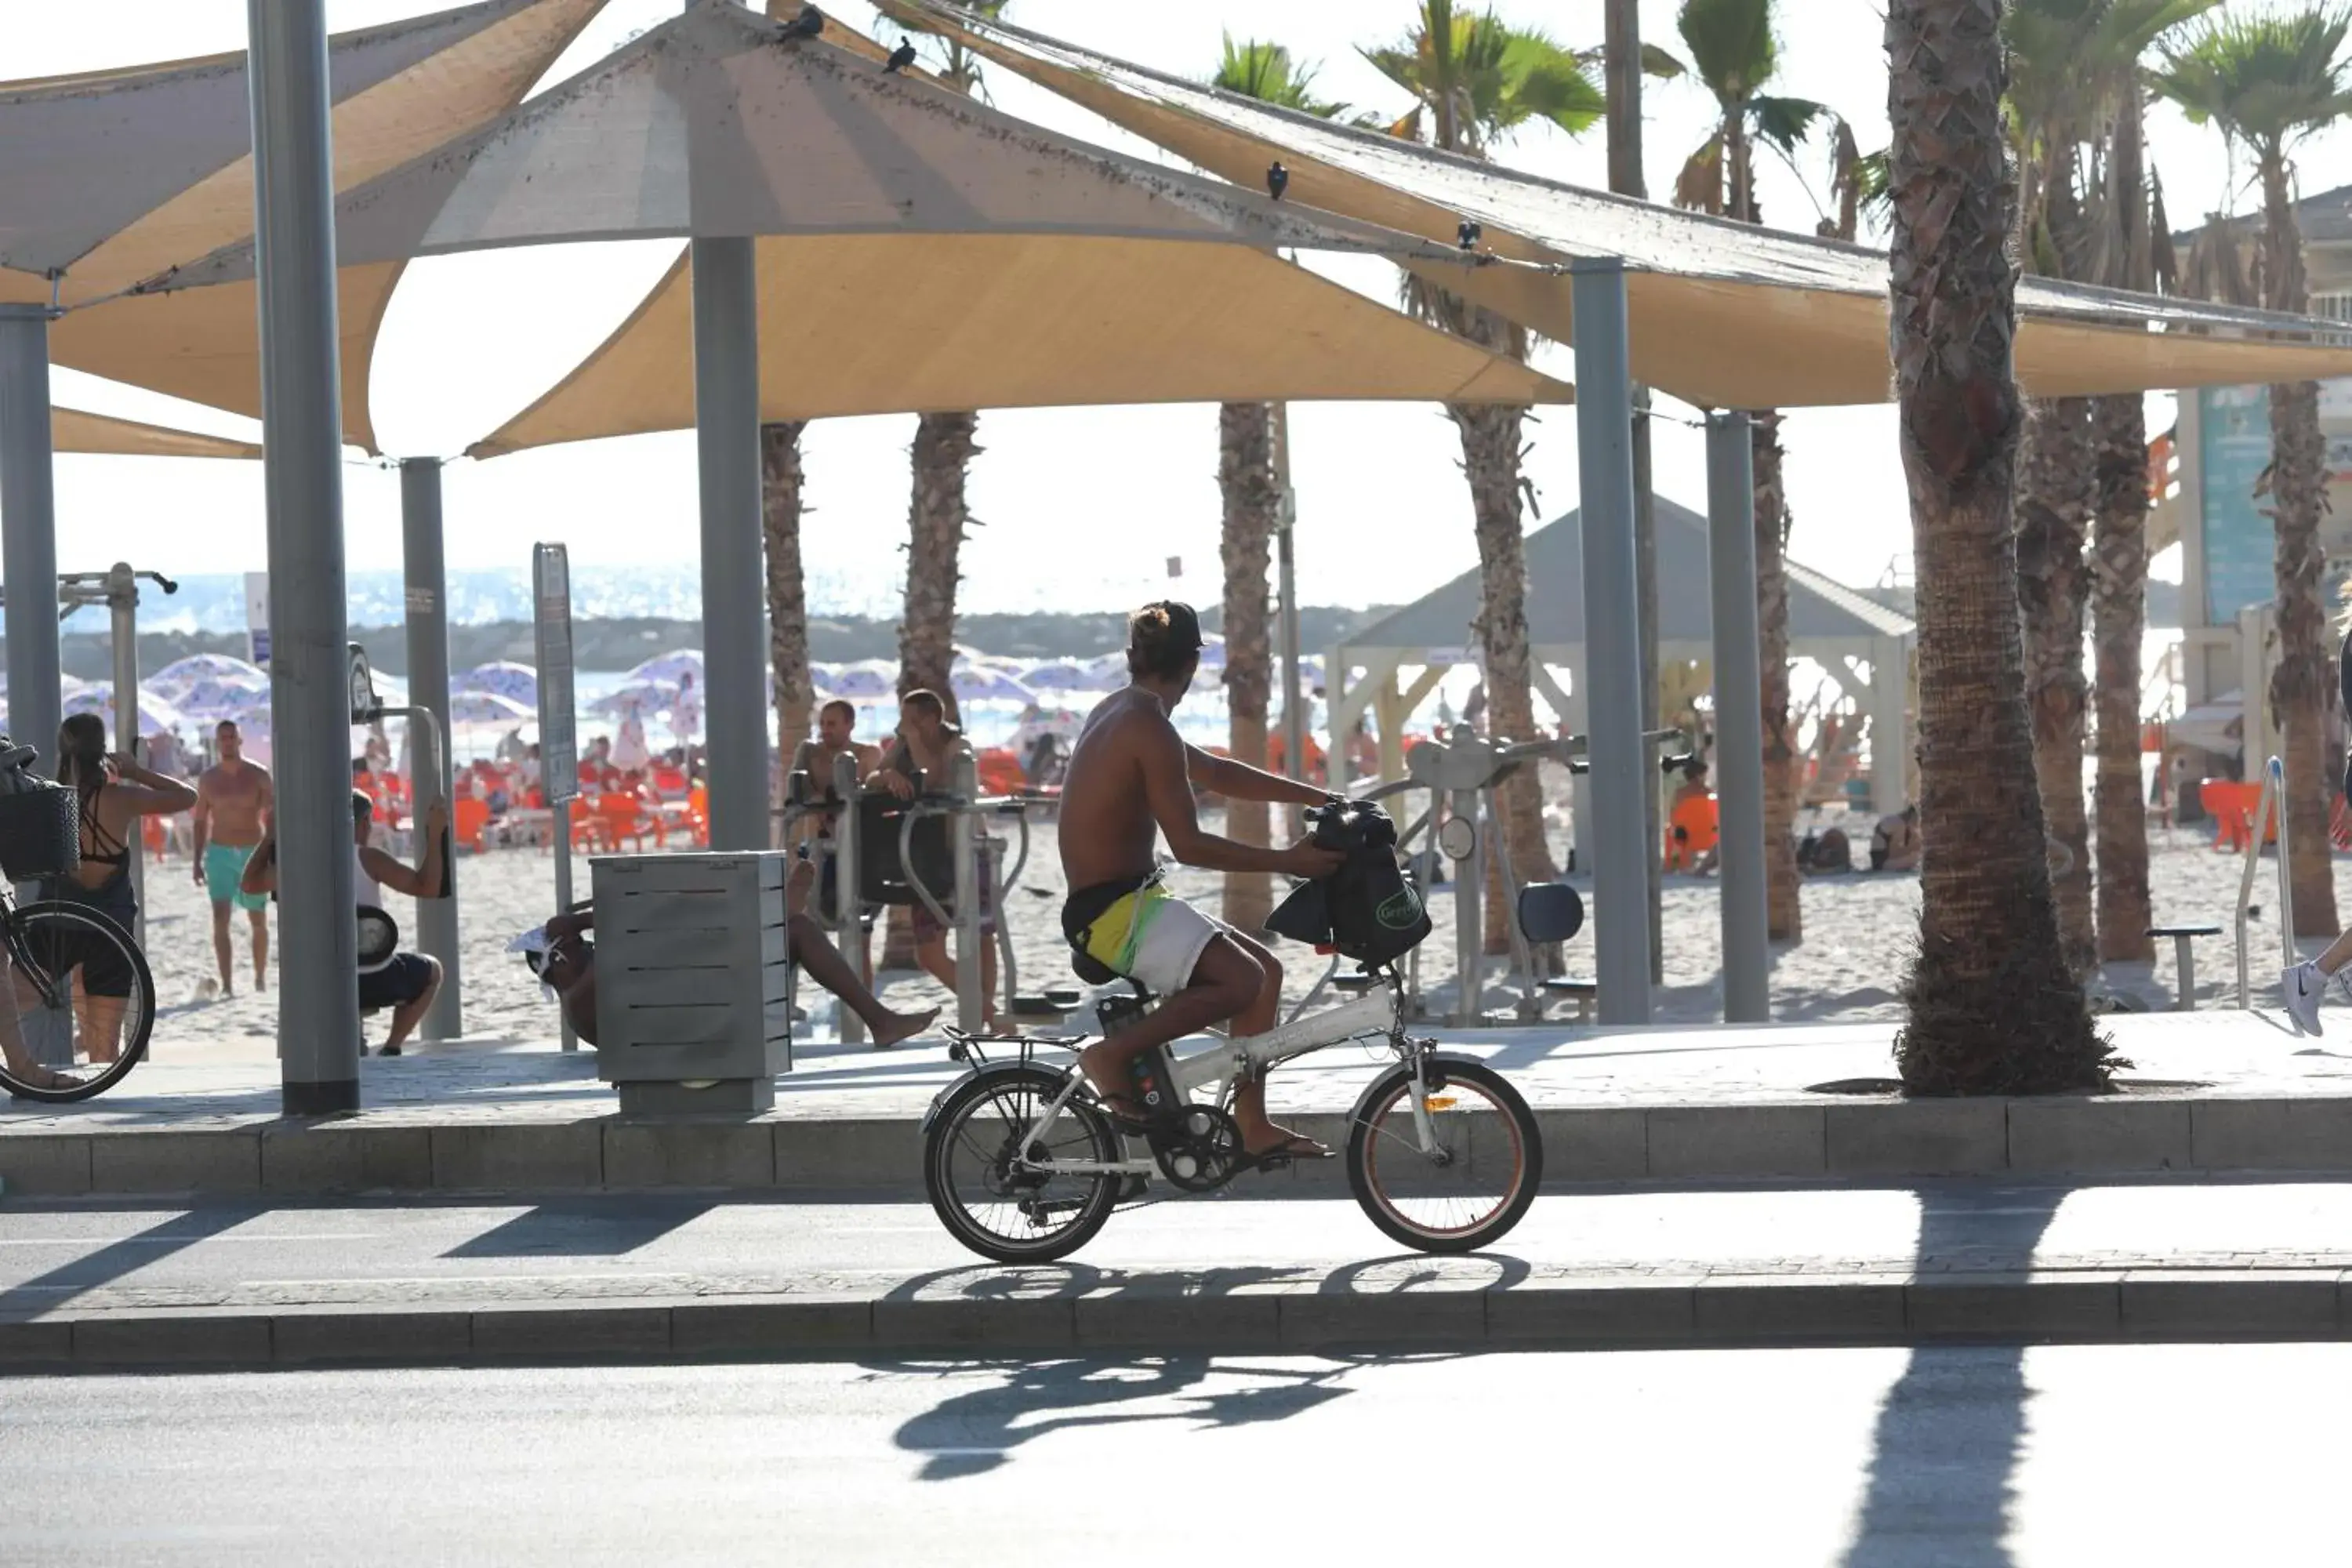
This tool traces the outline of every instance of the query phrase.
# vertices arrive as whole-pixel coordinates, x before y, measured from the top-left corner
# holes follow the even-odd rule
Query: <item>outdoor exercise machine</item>
[[[1398,843],[1425,899],[1439,857],[1451,864],[1454,893],[1457,991],[1450,1022],[1458,1026],[1538,1022],[1554,1000],[1573,999],[1587,1017],[1597,994],[1596,982],[1537,973],[1536,949],[1571,939],[1583,927],[1583,899],[1566,882],[1523,883],[1511,861],[1498,802],[1501,786],[1521,768],[1556,760],[1576,775],[1588,772],[1587,736],[1525,742],[1486,739],[1458,724],[1449,734],[1417,743],[1406,755],[1407,777],[1381,785],[1360,797],[1380,803],[1414,791],[1427,792],[1430,804],[1398,832]],[[1517,979],[1519,994],[1509,1012],[1500,1018],[1487,1016],[1483,1005],[1485,971],[1484,895],[1488,854],[1494,855],[1509,909],[1509,972]],[[1336,956],[1330,967],[1288,1015],[1295,1019],[1316,1003],[1326,986],[1343,991],[1362,991],[1367,977],[1341,974]],[[1403,1004],[1412,1018],[1425,1017],[1418,949],[1405,962]],[[1682,731],[1667,729],[1643,734],[1651,749],[1687,744]],[[1657,757],[1661,773],[1690,762],[1687,751],[1674,751]]]
[[[83,607],[103,606],[110,611],[114,688],[114,746],[118,753],[138,756],[139,672],[136,637],[136,609],[139,603],[138,579],[146,577],[169,595],[177,592],[177,582],[158,572],[137,570],[120,561],[104,573],[61,574],[58,578],[60,623]],[[131,932],[134,940],[144,944],[144,846],[135,846],[129,861],[131,891],[140,911]],[[28,743],[46,752],[55,748],[55,733],[30,738]],[[0,589],[0,608],[5,608],[5,589]]]
[[[2300,962],[2294,941],[2288,816],[2285,807],[2284,767],[2281,758],[2273,753],[2266,762],[2261,789],[2252,816],[2234,914],[2234,930],[2238,1008],[2244,1010],[2252,1006],[2249,974],[2249,922],[2260,910],[2250,903],[2268,820],[2275,819],[2276,868],[2283,967]],[[2181,978],[2185,991],[2192,981],[2185,963]]]

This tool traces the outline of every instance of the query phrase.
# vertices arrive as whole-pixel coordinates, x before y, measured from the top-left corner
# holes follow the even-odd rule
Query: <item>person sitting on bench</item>
[[[1203,645],[1195,611],[1180,602],[1149,604],[1130,616],[1128,658],[1132,682],[1091,711],[1069,757],[1064,787],[1058,846],[1070,893],[1062,914],[1066,935],[1077,952],[1161,995],[1160,1006],[1130,1027],[1086,1049],[1080,1062],[1090,1081],[1118,1116],[1142,1121],[1129,1071],[1149,1051],[1227,1019],[1234,1037],[1263,1033],[1275,1024],[1283,980],[1280,964],[1260,943],[1173,898],[1161,885],[1154,851],[1160,834],[1181,863],[1220,870],[1276,872],[1315,879],[1335,872],[1345,856],[1307,840],[1282,849],[1245,845],[1202,830],[1197,820],[1194,786],[1233,799],[1319,806],[1325,792],[1202,751],[1183,742],[1169,715],[1192,685]],[[1323,1158],[1328,1150],[1268,1121],[1262,1075],[1239,1086],[1234,1110],[1245,1151],[1252,1157]]]
[[[828,941],[823,928],[806,913],[792,913],[787,921],[789,959],[821,985],[837,997],[865,1022],[875,1047],[881,1050],[924,1033],[939,1016],[939,1007],[918,1013],[898,1013],[884,1006]],[[576,1036],[593,1047],[598,1043],[594,966],[593,903],[551,919],[542,929],[547,946],[530,957],[541,979],[553,990]]]

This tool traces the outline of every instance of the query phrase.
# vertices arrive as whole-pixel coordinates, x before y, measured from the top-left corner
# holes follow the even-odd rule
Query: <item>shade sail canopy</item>
[[[1706,658],[1712,637],[1706,519],[1661,495],[1654,501],[1658,559],[1658,632],[1662,654],[1675,658]],[[1527,607],[1529,644],[1538,656],[1554,663],[1573,662],[1585,644],[1582,538],[1580,512],[1574,510],[1526,535]],[[1791,650],[1808,657],[1862,652],[1873,640],[1910,636],[1913,624],[1901,615],[1806,567],[1790,562],[1788,620]],[[1475,646],[1472,627],[1481,603],[1480,575],[1475,569],[1343,640],[1341,658],[1402,653],[1410,663],[1440,651]]]
[[[51,298],[50,270],[66,313],[51,329],[51,359],[61,364],[248,415],[260,412],[255,302],[249,285],[180,300],[110,299],[149,277],[250,235],[254,204],[245,57],[240,53],[137,69],[0,85],[0,300],[45,301]],[[515,105],[601,7],[604,0],[486,0],[451,11],[335,37],[329,44],[336,188],[365,182]],[[342,405],[347,439],[373,449],[367,387],[374,335],[400,268],[347,268],[341,279]]]
[[[260,444],[219,437],[59,406],[52,411],[52,447],[58,453],[258,459],[264,454]]]
[[[1369,251],[1422,262],[1445,274],[1483,268],[1454,248],[1071,142],[817,38],[804,38],[727,0],[698,0],[685,12],[521,108],[343,195],[337,204],[337,258],[348,266],[500,246],[659,237],[1071,234]],[[149,282],[148,288],[178,289],[250,278],[254,255],[248,239]]]
[[[1285,163],[1294,200],[1424,237],[1449,237],[1465,216],[1478,222],[1495,253],[1524,261],[1562,263],[1580,257],[1620,256],[1628,263],[1633,369],[1638,378],[1701,406],[1747,408],[1885,402],[1893,395],[1887,352],[1889,274],[1885,256],[1862,247],[1787,234],[1580,189],[1223,92],[928,0],[876,0],[885,14],[950,38],[1200,166],[1254,188],[1273,159]],[[2352,374],[2352,347],[2322,321],[2024,278],[2018,285],[2017,377],[2030,394],[2067,395]],[[1522,268],[1491,268],[1435,280],[1560,342],[1574,341],[1567,278]],[[2250,340],[2250,332],[2282,332],[2297,341]]]
[[[1016,234],[950,236],[914,247],[896,236],[765,238],[757,242],[762,421],[974,408],[1208,401],[1393,399],[1523,403],[1568,402],[1568,386],[1424,326],[1304,269],[1250,247],[1121,237]],[[689,426],[695,422],[690,270],[683,257],[636,312],[562,383],[467,453],[480,458],[552,443]]]

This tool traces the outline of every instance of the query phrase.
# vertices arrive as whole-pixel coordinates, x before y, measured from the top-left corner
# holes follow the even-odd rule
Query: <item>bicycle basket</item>
[[[74,790],[43,781],[37,781],[13,794],[0,794],[0,873],[14,882],[70,873],[79,868],[80,827],[79,801]]]

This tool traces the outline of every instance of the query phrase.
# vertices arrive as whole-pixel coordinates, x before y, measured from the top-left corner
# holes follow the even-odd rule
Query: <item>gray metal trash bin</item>
[[[624,1113],[751,1112],[773,1106],[773,1077],[791,1068],[790,1029],[793,985],[784,896],[789,856],[765,852],[662,854],[593,858],[591,863],[595,911],[599,1076],[616,1086]]]

